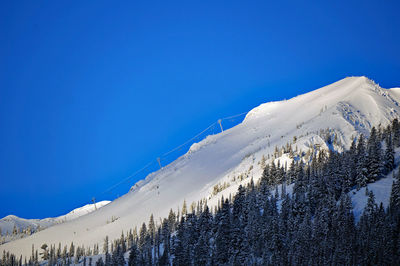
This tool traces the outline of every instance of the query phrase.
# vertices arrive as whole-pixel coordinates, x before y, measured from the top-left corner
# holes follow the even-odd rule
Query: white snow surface
[[[185,199],[188,205],[201,199],[207,199],[209,205],[215,205],[220,197],[235,193],[240,183],[246,183],[253,177],[255,181],[261,176],[262,170],[260,161],[263,156],[272,155],[276,146],[281,147],[297,138],[293,146],[297,146],[299,151],[304,151],[317,146],[325,150],[329,146],[321,135],[320,130],[329,128],[341,144],[329,147],[338,150],[349,147],[353,136],[368,133],[372,126],[385,125],[400,115],[400,89],[384,89],[365,77],[349,77],[314,91],[288,100],[263,104],[250,111],[242,123],[219,134],[210,136],[195,145],[185,154],[167,166],[149,175],[132,187],[130,192],[98,210],[70,221],[49,228],[26,238],[10,242],[0,246],[0,251],[7,250],[19,256],[20,254],[29,257],[33,243],[37,248],[44,243],[68,245],[73,241],[75,245],[92,246],[97,243],[101,245],[106,234],[111,240],[119,237],[122,230],[126,231],[147,221],[152,213],[156,221],[167,216],[170,209],[178,210]],[[222,186],[225,182],[225,188],[216,195],[213,191],[216,185]],[[281,163],[292,160],[284,153],[281,158]]]
[[[374,183],[368,184],[368,191],[373,191],[375,198],[375,202],[378,207],[381,203],[385,209],[388,207],[389,203],[391,190],[394,179],[390,174],[388,176],[379,180]],[[352,200],[353,206],[353,211],[356,221],[360,221],[359,220],[367,203],[368,197],[366,194],[366,187],[362,187],[359,191],[354,190],[349,192],[349,194]]]
[[[0,228],[3,235],[12,234],[14,226],[20,231],[26,229],[29,227],[36,230],[39,226],[42,229],[47,228],[51,226],[75,219],[82,216],[87,214],[93,211],[97,208],[100,208],[111,202],[109,201],[101,201],[94,204],[88,204],[82,207],[77,208],[66,214],[61,216],[49,218],[39,219],[26,219],[18,217],[14,215],[9,215],[1,219],[0,220]]]
[[[368,197],[366,194],[366,190],[373,192],[375,197],[375,202],[378,207],[381,203],[385,209],[389,206],[390,198],[391,191],[394,180],[394,175],[396,175],[400,169],[400,167],[397,167],[385,177],[373,183],[367,184],[367,187],[364,187],[357,191],[356,188],[348,193],[352,200],[353,210],[354,215],[357,222],[360,218],[367,203]],[[400,148],[395,148],[395,160],[397,166],[400,162]]]

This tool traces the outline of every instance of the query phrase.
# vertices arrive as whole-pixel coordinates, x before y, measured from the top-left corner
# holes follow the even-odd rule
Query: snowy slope
[[[379,180],[374,183],[368,184],[368,191],[372,191],[374,194],[376,202],[378,206],[382,203],[384,208],[388,208],[389,204],[391,189],[394,180],[391,174],[386,177]],[[366,194],[366,187],[362,187],[359,191],[354,190],[348,193],[352,199],[353,207],[353,211],[356,221],[359,220],[367,203],[368,198]]]
[[[400,169],[400,167],[397,167],[385,177],[373,183],[367,185],[367,187],[364,187],[357,191],[356,188],[348,193],[352,200],[353,206],[353,212],[356,220],[358,222],[367,203],[368,198],[366,194],[366,190],[374,192],[375,200],[378,207],[382,202],[383,207],[386,208],[389,206],[391,190],[394,179],[393,177],[397,174]],[[395,149],[395,164],[398,165],[400,164],[400,148]]]
[[[252,176],[255,180],[261,176],[262,157],[272,156],[276,146],[281,147],[288,143],[297,148],[296,157],[306,160],[306,152],[311,149],[322,149],[333,148],[339,150],[349,147],[352,137],[362,133],[367,134],[372,126],[380,124],[384,125],[400,114],[399,102],[400,98],[398,89],[389,90],[383,89],[365,77],[350,77],[309,93],[284,101],[263,104],[249,112],[242,123],[220,134],[209,136],[199,143],[194,144],[186,154],[162,169],[148,176],[134,186],[130,192],[96,211],[63,224],[53,226],[30,237],[5,244],[0,247],[0,253],[3,249],[17,254],[30,255],[32,244],[38,247],[44,243],[53,244],[60,242],[64,245],[73,241],[75,245],[86,245],[101,244],[106,234],[111,239],[119,237],[122,230],[127,230],[148,221],[150,214],[153,213],[157,222],[160,217],[166,217],[170,208],[177,209],[185,199],[188,205],[201,199],[207,199],[209,204],[214,205],[223,193],[226,196],[235,192],[239,183],[248,182]],[[290,158],[287,153],[278,155],[282,163],[289,162]],[[326,142],[327,134],[335,138],[335,143]]]
[[[24,237],[23,233],[19,233],[16,237],[11,236],[15,225],[18,232],[26,231],[29,227],[33,232],[35,231],[44,229],[54,225],[58,224],[75,219],[81,216],[89,213],[93,211],[98,208],[103,207],[111,201],[102,201],[95,204],[88,204],[82,207],[77,208],[66,214],[61,216],[52,218],[36,219],[26,219],[18,217],[14,215],[9,215],[1,219],[0,220],[0,227],[2,236],[11,235],[5,238],[6,241],[10,240],[17,237],[18,238]]]

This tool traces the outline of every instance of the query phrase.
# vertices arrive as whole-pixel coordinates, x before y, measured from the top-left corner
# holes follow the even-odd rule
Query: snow
[[[65,215],[57,217],[57,219],[67,221],[72,220],[86,214],[93,212],[93,211],[102,207],[110,203],[110,201],[108,201],[104,200],[106,201],[101,201],[94,204],[88,204],[82,207],[78,208],[75,209]]]
[[[77,208],[66,214],[61,216],[52,218],[36,219],[26,219],[18,217],[14,215],[9,215],[1,219],[0,220],[0,228],[3,236],[9,234],[10,236],[6,237],[6,241],[16,238],[11,235],[12,234],[14,226],[16,226],[17,230],[20,231],[28,228],[29,227],[36,230],[36,229],[40,228],[40,230],[47,228],[51,226],[75,219],[89,213],[94,211],[96,208],[100,208],[111,202],[109,201],[101,201],[94,204],[88,204],[82,207]],[[15,237],[20,238],[24,236],[20,234]]]
[[[349,192],[349,196],[351,197],[353,205],[353,211],[356,221],[359,221],[361,215],[367,203],[368,197],[366,194],[366,190],[373,192],[375,197],[375,201],[378,207],[382,203],[383,207],[386,208],[389,206],[391,190],[394,179],[393,177],[400,169],[400,167],[397,167],[384,178],[381,179],[362,188],[358,191],[355,189]],[[396,164],[400,164],[400,148],[395,148],[395,160]]]
[[[368,184],[368,191],[372,191],[375,196],[375,201],[378,207],[382,203],[384,208],[387,208],[389,204],[391,190],[394,179],[390,174],[388,176],[375,182],[375,183]],[[356,221],[358,221],[367,203],[368,197],[366,194],[366,187],[362,187],[359,191],[354,190],[349,193],[352,200],[353,206],[353,211]]]
[[[148,221],[150,214],[153,214],[156,221],[167,216],[170,209],[180,209],[185,199],[188,205],[206,198],[209,205],[216,205],[221,196],[228,197],[236,192],[239,184],[247,184],[252,177],[256,182],[260,177],[262,172],[261,158],[270,156],[270,162],[276,146],[280,148],[288,143],[292,144],[293,149],[297,146],[296,159],[305,158],[310,148],[319,149],[333,148],[339,151],[349,147],[353,137],[361,133],[367,134],[373,125],[387,124],[400,115],[399,99],[400,94],[398,89],[383,89],[365,77],[349,77],[314,91],[288,100],[263,104],[250,111],[242,123],[219,134],[210,136],[192,146],[188,152],[170,164],[151,174],[136,184],[133,190],[96,211],[72,220],[51,227],[26,238],[10,242],[0,246],[0,251],[7,250],[16,254],[30,255],[33,243],[38,248],[42,243],[69,245],[72,240],[76,245],[92,246],[97,243],[101,245],[106,234],[111,240],[119,237],[122,232]],[[289,165],[290,157],[287,153],[279,155],[280,165]],[[337,137],[337,142],[329,145],[324,141],[327,134]],[[214,187],[219,184],[222,189],[216,193]],[[376,187],[371,185],[371,190]]]

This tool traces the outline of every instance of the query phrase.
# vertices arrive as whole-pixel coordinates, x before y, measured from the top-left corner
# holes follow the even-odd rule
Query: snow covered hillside
[[[212,135],[200,142],[193,145],[187,153],[160,170],[149,175],[132,187],[130,192],[98,210],[73,220],[53,226],[26,238],[10,242],[0,246],[0,252],[6,250],[18,255],[31,255],[32,244],[39,248],[43,243],[68,245],[73,241],[75,245],[93,246],[95,244],[102,244],[106,234],[111,239],[119,237],[122,232],[148,221],[150,214],[154,214],[155,220],[159,221],[158,217],[166,217],[170,209],[181,208],[184,199],[189,205],[202,199],[207,199],[209,205],[214,205],[222,195],[226,196],[236,191],[239,184],[247,182],[252,178],[256,180],[260,178],[263,166],[273,160],[282,164],[290,163],[291,159],[309,161],[313,152],[323,149],[334,149],[340,151],[350,146],[353,137],[361,133],[368,134],[372,126],[385,125],[400,115],[400,89],[383,89],[365,77],[349,77],[317,90],[288,100],[263,104],[250,111],[242,123],[217,135]]]
[[[72,220],[89,213],[110,203],[110,201],[102,201],[95,204],[88,204],[82,207],[77,208],[66,214],[61,216],[52,218],[36,219],[26,219],[18,217],[14,215],[9,215],[1,219],[0,220],[0,230],[1,234],[0,243],[7,242],[16,239],[25,237],[31,235],[31,234],[57,224]]]

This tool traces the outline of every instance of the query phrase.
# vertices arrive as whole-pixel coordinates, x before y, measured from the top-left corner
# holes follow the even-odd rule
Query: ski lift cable
[[[201,132],[199,133],[195,136],[185,142],[177,147],[168,152],[164,153],[161,157],[164,157],[186,145],[188,143],[195,139],[201,135],[209,129],[213,127],[217,122],[215,122],[213,123]],[[241,116],[245,114],[247,114],[247,112],[243,112],[245,113],[242,113],[235,115],[223,118],[220,120],[225,120],[235,118]]]
[[[143,168],[142,168],[133,173],[119,182],[115,184],[108,189],[101,193],[100,196],[107,193],[111,191],[123,183],[127,181],[135,176],[149,167],[153,164],[154,164],[154,161],[147,163]]]
[[[182,144],[171,150],[163,154],[161,157],[164,157],[175,151],[184,146],[201,135],[217,123],[215,122],[213,123],[201,132],[196,135]]]
[[[248,113],[249,112],[245,112],[240,114],[239,114],[227,117],[220,119],[222,120],[226,120],[238,117]]]
[[[109,188],[100,194],[98,195],[100,196],[105,194],[113,190],[117,187],[135,176],[145,170],[153,164],[156,162],[152,161],[151,161],[142,168],[128,176],[119,182],[113,185]],[[163,154],[161,157],[165,157],[168,155],[181,148],[195,139],[214,126],[215,126],[217,122],[214,122],[205,129],[193,137],[182,144],[171,150]],[[248,113],[246,112],[223,118],[220,120],[225,120],[235,118]]]

